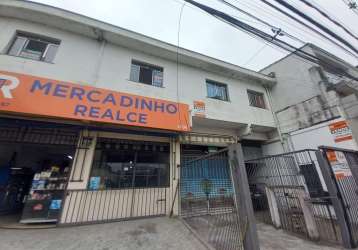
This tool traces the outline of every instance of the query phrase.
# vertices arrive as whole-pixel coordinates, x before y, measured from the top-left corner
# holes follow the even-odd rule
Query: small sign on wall
[[[331,133],[334,137],[334,141],[337,143],[344,141],[351,140],[352,140],[352,132],[348,125],[346,121],[338,121],[340,122],[336,122],[329,124],[329,128]]]
[[[205,102],[201,101],[194,101],[193,107],[194,105],[193,114],[194,116],[201,117],[206,117],[206,111]]]
[[[337,151],[332,151],[326,151],[327,157],[330,163],[334,174],[337,180],[341,180],[345,178],[345,177],[349,177],[352,176],[352,172],[351,171],[349,165],[345,156],[343,152]]]

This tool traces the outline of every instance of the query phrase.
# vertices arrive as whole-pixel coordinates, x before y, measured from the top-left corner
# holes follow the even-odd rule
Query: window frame
[[[212,80],[208,79],[205,80],[206,86],[206,92],[207,98],[208,98],[221,101],[230,102],[229,91],[228,84]],[[225,99],[218,98],[210,96],[209,97],[208,88],[209,90],[208,85],[210,84],[215,85],[220,87],[224,87],[225,89]]]
[[[16,31],[16,32],[13,37],[9,44],[7,49],[6,52],[7,55],[33,60],[48,63],[54,63],[54,61],[61,43],[62,42],[58,39],[52,38],[37,34],[20,31]],[[26,49],[30,41],[35,41],[40,42],[46,44],[46,48],[41,52],[41,54],[38,59],[33,57],[27,56],[22,55],[22,53],[27,53],[31,54],[31,52],[27,52]],[[17,52],[10,53],[13,48],[13,47],[18,39],[24,39],[22,46],[15,51]],[[50,48],[52,46],[56,48],[56,53],[52,56],[52,60],[47,60],[47,56],[49,52]],[[33,53],[34,55],[37,53]]]
[[[100,148],[100,143],[117,144],[121,144],[122,149],[123,151],[123,145],[129,145],[129,147],[136,145],[148,145],[149,148],[155,145],[155,147],[162,147],[160,146],[168,147],[169,151],[165,153],[167,153],[168,163],[159,163],[162,165],[167,165],[165,183],[163,184],[157,185],[137,186],[135,183],[134,186],[123,186],[122,187],[123,183],[119,182],[117,187],[110,187],[102,189],[104,190],[116,190],[135,189],[139,188],[143,189],[158,188],[166,188],[170,187],[171,165],[171,157],[170,159],[171,146],[170,142],[146,140],[146,139],[141,140],[133,139],[123,139],[115,137],[111,138],[101,136],[97,139],[96,143],[93,157],[90,170],[89,180],[93,177],[98,177],[97,175],[93,176],[93,172],[95,171],[95,165],[99,163],[100,166],[106,162],[103,159],[106,149]],[[132,171],[127,177],[130,177],[136,183],[137,177],[144,177],[144,175],[137,175],[136,171]],[[139,161],[135,160],[133,160],[133,166],[140,165],[144,163]],[[100,189],[90,189],[90,181],[85,189],[90,190],[102,190]],[[96,151],[101,151],[99,154],[99,158],[96,162]],[[132,149],[134,154],[137,154],[141,151]],[[144,170],[139,167],[137,170]],[[153,177],[156,175],[147,175]],[[157,163],[148,163],[151,164],[159,164]],[[116,150],[120,150],[118,147],[118,149],[115,147]],[[114,150],[112,148],[107,150]],[[157,174],[156,177],[160,177]],[[103,176],[100,176],[102,180]],[[122,177],[125,175],[121,175]]]
[[[247,94],[250,108],[251,107],[258,108],[267,110],[268,108],[267,109],[267,104],[265,96],[266,95],[262,92],[260,92],[249,89],[247,89]],[[258,95],[259,96],[262,98],[263,106],[259,106],[253,105],[252,98],[254,94],[256,99]]]
[[[130,81],[143,84],[150,86],[162,88],[164,88],[164,67],[157,65],[145,62],[140,60],[132,59],[130,65],[129,81]],[[140,80],[140,70],[143,66],[143,68],[148,68],[150,69],[152,73],[152,77],[151,84],[145,82]],[[153,73],[154,71],[158,71],[162,73],[162,78],[161,85],[158,85],[154,84],[153,77]],[[139,66],[138,80],[132,78],[132,69],[133,65]]]

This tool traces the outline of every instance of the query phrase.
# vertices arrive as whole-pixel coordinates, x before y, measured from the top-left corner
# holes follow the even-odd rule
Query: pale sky
[[[263,49],[264,43],[241,31],[236,29],[187,3],[183,10],[180,32],[179,46],[250,69],[258,70],[284,56],[286,52],[266,45]],[[179,0],[35,0],[33,1],[54,6],[84,15],[167,42],[177,45],[178,41],[177,37],[180,11],[183,1]],[[345,53],[340,49],[314,34],[307,29],[267,6],[259,0],[226,0],[257,16],[306,42],[311,42],[345,60],[354,65],[358,65],[358,59]],[[341,22],[358,37],[358,16],[345,5],[342,0],[310,0],[337,20]],[[339,28],[312,9],[306,6],[298,0],[285,0],[287,1],[349,41],[358,49],[358,41],[348,35]],[[217,0],[195,0],[197,1],[236,16],[242,21],[268,32],[272,32],[260,23],[224,5]],[[282,38],[299,48],[302,44],[284,37]],[[268,0],[273,3],[273,0]]]

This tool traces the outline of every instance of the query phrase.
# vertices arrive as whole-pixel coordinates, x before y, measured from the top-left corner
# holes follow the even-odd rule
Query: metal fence
[[[319,240],[323,242],[337,243],[341,245],[342,241],[340,229],[330,197],[323,197],[321,198],[313,198],[309,200],[311,207],[313,215],[319,234]]]
[[[260,158],[252,160],[246,162],[246,166],[249,182],[251,186],[259,187],[263,194],[266,188],[270,189],[274,195],[279,215],[280,225],[284,230],[299,234],[308,238],[310,237],[307,227],[302,206],[309,205],[312,212],[319,235],[319,240],[335,243],[341,243],[341,236],[338,224],[333,207],[329,202],[329,194],[324,189],[324,182],[322,176],[321,170],[316,157],[317,150],[303,150],[294,152]],[[255,208],[256,199],[254,191],[252,194],[252,200]],[[266,223],[270,218],[267,214],[264,219],[259,220]],[[302,196],[306,203],[302,205]],[[256,218],[261,215],[256,212]]]
[[[239,214],[235,200],[232,179],[228,157],[228,150],[224,150],[204,156],[194,158],[192,157],[182,158],[180,186],[181,207],[180,214],[189,225],[207,242],[216,249],[243,249],[243,240],[244,224]]]
[[[358,152],[349,150],[329,147],[320,147],[321,150],[327,161],[325,161],[329,164],[329,168],[333,181],[336,186],[338,193],[338,198],[342,204],[344,211],[344,216],[347,224],[352,246],[357,248],[358,244]]]
[[[165,215],[167,210],[167,188],[149,188],[144,188],[117,189],[99,190],[67,190],[65,203],[63,206],[60,222],[61,225],[70,224],[83,224],[107,222],[111,221],[126,220],[134,218]]]
[[[274,187],[273,189],[276,199],[279,213],[280,217],[281,227],[285,230],[305,236],[308,238],[309,237],[302,208],[302,205],[299,200],[299,195],[305,190],[301,187],[295,186],[288,186],[284,187]]]
[[[251,184],[250,187],[251,198],[253,206],[255,217],[258,222],[262,222],[266,224],[273,224],[270,212],[265,185],[255,184]]]

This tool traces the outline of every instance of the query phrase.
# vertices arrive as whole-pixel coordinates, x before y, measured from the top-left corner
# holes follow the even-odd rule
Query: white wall
[[[284,153],[284,149],[281,143],[281,141],[277,140],[279,141],[277,141],[262,145],[262,147],[263,155],[267,156],[269,155],[273,155],[280,154]]]
[[[340,118],[327,122],[305,129],[294,132],[290,134],[290,147],[292,151],[300,150],[305,149],[316,149],[320,146],[329,146],[347,149],[358,150],[357,143],[353,140],[344,141],[336,143],[332,134],[330,133],[329,126],[331,123],[344,120]]]
[[[229,77],[224,77],[196,68],[179,65],[179,81],[177,90],[177,67],[176,62],[166,60],[146,54],[110,44],[106,44],[102,56],[100,52],[101,43],[92,39],[72,33],[42,25],[9,18],[0,18],[0,65],[0,70],[16,72],[76,83],[83,84],[151,97],[183,102],[192,106],[194,100],[200,100],[205,101],[208,118],[239,123],[253,124],[271,127],[275,127],[271,111],[250,107],[246,91],[250,89],[265,93],[264,88],[258,84],[236,80]],[[5,55],[7,47],[17,30],[30,32],[62,40],[59,49],[53,64]],[[162,88],[129,81],[131,59],[135,59],[164,67],[164,84]],[[230,101],[226,102],[212,99],[206,97],[206,86],[205,79],[210,79],[228,84]]]

